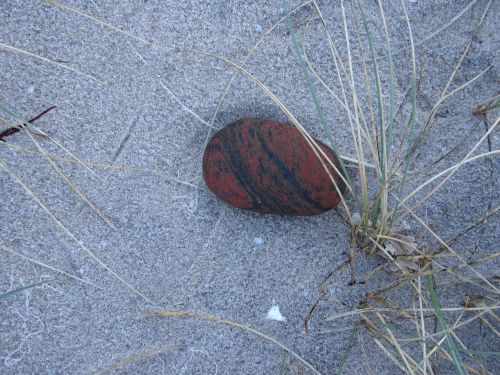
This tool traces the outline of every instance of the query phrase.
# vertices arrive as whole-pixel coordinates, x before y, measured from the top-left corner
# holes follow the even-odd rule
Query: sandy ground
[[[287,119],[253,83],[239,76],[211,126],[218,99],[233,71],[215,60],[190,53],[176,54],[173,49],[208,51],[239,63],[264,33],[283,16],[280,1],[64,1],[68,5],[144,39],[138,40],[70,11],[38,1],[0,1],[0,43],[49,59],[43,60],[0,47],[0,103],[28,120],[50,106],[58,107],[35,123],[82,160],[160,172],[156,174],[92,168],[95,174],[78,165],[57,161],[66,174],[117,227],[113,230],[73,193],[45,159],[0,144],[0,160],[8,165],[77,240],[71,238],[21,187],[10,174],[0,172],[0,243],[7,248],[93,283],[96,287],[63,276],[5,251],[0,251],[0,293],[47,280],[45,284],[0,299],[0,373],[5,374],[48,373],[89,374],[120,364],[115,373],[222,374],[278,374],[284,350],[260,337],[222,323],[191,319],[144,317],[147,311],[180,309],[215,315],[256,328],[297,352],[321,373],[336,373],[352,332],[353,319],[331,324],[323,320],[326,316],[355,309],[363,298],[392,277],[382,274],[369,283],[350,285],[348,269],[327,290],[311,325],[324,333],[306,335],[303,320],[328,274],[347,258],[350,233],[335,210],[311,219],[256,215],[223,205],[207,190],[201,176],[201,155],[209,133],[245,115]],[[457,87],[491,65],[491,69],[466,89],[444,103],[411,169],[431,168],[411,182],[411,187],[460,160],[494,122],[493,114],[478,119],[470,112],[498,90],[498,18],[500,3],[495,0],[452,87]],[[499,204],[496,161],[485,159],[463,168],[419,213],[443,239],[451,237]],[[278,95],[313,135],[325,140],[295,57],[285,24],[268,35],[246,67]],[[426,61],[418,121],[420,128],[470,38],[488,1],[478,0],[448,31],[417,46],[419,66]],[[421,41],[458,14],[469,1],[407,1],[415,41]],[[314,10],[308,5],[292,16],[312,61],[331,86],[338,89],[322,28],[317,20],[305,27]],[[396,374],[402,371],[383,355],[366,331],[359,331],[344,373]],[[494,217],[462,238],[455,246],[466,255],[492,253],[500,233],[498,220]],[[345,114],[318,85],[319,95],[344,155],[355,155]],[[385,5],[394,51],[409,46],[404,14],[398,0]],[[403,100],[410,84],[410,54],[408,49],[395,57],[398,102]],[[338,2],[321,1],[322,11],[346,58]],[[384,49],[376,2],[366,1],[367,18],[376,32],[375,43],[381,54]],[[359,279],[382,261],[378,258],[359,257],[355,268]],[[9,144],[37,149],[25,133],[7,138]],[[64,157],[68,156],[47,139],[36,138],[45,151]],[[480,146],[477,153],[498,148],[498,131]],[[287,321],[264,319],[274,301]],[[121,282],[95,261],[85,250],[90,251],[125,281]],[[499,349],[492,334],[484,336],[484,348]],[[455,373],[453,367],[436,363],[437,374]],[[407,221],[407,229],[417,235],[423,231],[415,222]],[[440,292],[442,298],[458,297],[444,287]],[[484,359],[490,371],[495,368],[494,357]],[[401,118],[407,118],[409,105],[402,106]],[[131,291],[124,282],[139,291],[146,299]],[[381,68],[387,72],[387,62],[381,59]],[[459,306],[463,297],[449,302]],[[453,149],[445,159],[432,163]],[[204,123],[183,107],[195,112]]]

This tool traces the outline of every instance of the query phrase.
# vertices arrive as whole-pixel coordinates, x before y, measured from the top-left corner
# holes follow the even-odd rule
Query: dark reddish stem
[[[8,136],[12,135],[18,132],[23,128],[26,126],[22,123],[21,125],[9,128],[1,132],[0,133],[0,141],[1,141],[5,142],[4,138]],[[33,118],[27,122],[31,124],[35,121],[39,119],[57,106],[53,106],[45,110]]]

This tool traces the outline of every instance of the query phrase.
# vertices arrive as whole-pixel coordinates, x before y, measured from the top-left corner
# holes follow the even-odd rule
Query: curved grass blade
[[[325,153],[319,146],[315,140],[310,136],[297,119],[273,92],[263,83],[243,67],[225,58],[212,53],[195,50],[186,50],[172,49],[172,52],[179,53],[191,53],[209,57],[216,59],[232,67],[237,70],[253,82],[279,107],[292,123],[299,131],[313,151],[325,170],[335,187],[348,216],[351,220],[352,216],[343,194],[334,178],[327,167],[327,163],[334,170],[346,186],[348,190],[352,193],[352,190],[345,177],[342,172],[340,172],[336,165],[331,161]]]
[[[370,56],[374,69],[379,117],[380,136],[376,143],[376,146],[378,150],[380,163],[379,184],[378,192],[373,210],[372,219],[372,225],[375,226],[377,225],[381,205],[383,206],[382,198],[383,191],[386,181],[387,172],[386,171],[386,160],[385,156],[387,155],[386,148],[385,123],[382,94],[380,72],[378,60],[373,43],[372,36],[363,8],[358,0],[356,2],[362,20],[363,26],[367,36],[367,40],[370,51]]]
[[[29,196],[36,203],[47,213],[57,226],[61,229],[86,253],[93,259],[103,268],[109,272],[131,291],[140,297],[145,301],[155,306],[158,305],[128,282],[121,276],[114,271],[107,265],[80,241],[43,203],[25,183],[10,169],[6,163],[0,160],[0,167],[4,169],[23,189]]]
[[[348,339],[346,349],[342,357],[337,373],[338,375],[342,375],[343,369],[352,350],[354,342],[354,339],[359,329],[358,324],[355,323],[353,327],[352,331]]]
[[[414,138],[416,118],[417,100],[417,79],[416,81],[417,74],[415,48],[412,30],[407,10],[403,0],[401,0],[402,6],[405,14],[410,42],[412,57],[412,75],[411,79],[412,83],[412,105],[410,119],[410,126],[409,133],[404,161],[403,174],[399,188],[399,197],[401,199],[408,172],[408,168],[411,160],[412,154],[411,152]],[[399,202],[398,200],[391,216],[396,214],[399,208]]]
[[[154,311],[145,313],[145,316],[150,317],[167,317],[190,319],[198,319],[221,323],[233,327],[239,328],[262,338],[276,345],[287,352],[298,360],[314,373],[320,375],[320,372],[293,350],[289,348],[279,341],[259,331],[244,324],[234,321],[226,319],[213,315],[202,313],[187,311]]]
[[[310,94],[313,100],[319,119],[320,123],[327,134],[332,148],[344,174],[348,183],[352,190],[355,198],[358,199],[354,185],[350,179],[346,169],[345,164],[341,158],[335,143],[332,131],[327,125],[323,110],[320,103],[310,75],[310,73],[305,64],[301,49],[298,42],[295,29],[291,21],[290,14],[286,0],[283,4],[286,16],[286,23],[292,37],[292,43],[298,62],[303,74]]]
[[[28,290],[41,285],[46,284],[55,280],[56,279],[49,279],[41,282],[31,284],[26,286],[20,287],[10,291],[3,293],[0,294],[0,300],[8,297],[17,293],[21,292],[25,290]]]
[[[144,43],[148,45],[151,45],[155,42],[149,41],[141,37],[134,35],[127,31],[121,29],[108,23],[94,17],[77,9],[60,3],[54,0],[41,0],[44,2],[54,7],[64,11],[68,11],[76,14],[82,17],[86,18],[103,26],[108,28],[113,31]]]
[[[440,305],[438,301],[437,294],[434,287],[433,282],[432,276],[428,274],[427,279],[427,286],[431,299],[431,303],[432,305],[441,330],[445,332],[448,328],[443,316]],[[461,375],[465,375],[466,373],[464,368],[462,362],[460,355],[456,347],[452,338],[446,333],[446,344],[448,349],[448,353],[451,357],[457,371]]]

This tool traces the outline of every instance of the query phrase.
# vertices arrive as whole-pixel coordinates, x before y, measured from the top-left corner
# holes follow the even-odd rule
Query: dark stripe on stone
[[[254,179],[247,172],[247,168],[239,150],[236,149],[234,140],[237,136],[238,128],[235,129],[231,129],[230,136],[219,137],[225,150],[224,154],[226,158],[229,158],[230,167],[238,180],[250,197],[253,206],[265,208],[271,211],[277,208],[273,206],[273,202],[266,199],[266,195],[259,191],[259,187],[256,185]]]
[[[262,148],[269,158],[274,164],[278,169],[282,175],[296,191],[304,202],[308,203],[311,208],[316,208],[323,212],[324,207],[318,202],[312,198],[296,178],[295,179],[294,173],[289,170],[284,164],[268,147],[266,143],[258,133],[257,137]]]

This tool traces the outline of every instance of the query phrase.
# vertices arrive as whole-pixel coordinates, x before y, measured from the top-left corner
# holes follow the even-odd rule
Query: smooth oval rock
[[[299,131],[292,125],[272,120],[253,118],[246,118],[230,124],[217,132],[207,145],[203,158],[203,170],[204,178],[209,188],[219,199],[232,206],[261,213],[308,216],[317,215],[334,207],[340,202],[340,198],[321,162]],[[327,156],[340,168],[332,150],[320,141],[316,140]],[[342,192],[345,186],[333,168],[328,166]]]

